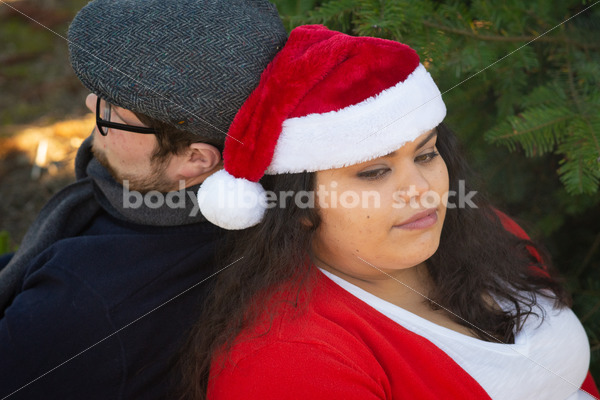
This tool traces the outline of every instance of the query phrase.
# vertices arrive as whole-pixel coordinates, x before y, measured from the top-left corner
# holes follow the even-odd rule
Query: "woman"
[[[223,250],[225,270],[220,274],[203,319],[191,337],[185,362],[189,397],[214,399],[487,399],[576,399],[593,398],[579,387],[598,394],[587,372],[590,348],[580,323],[568,307],[570,301],[547,262],[515,223],[465,187],[465,166],[452,133],[441,123],[447,111],[436,86],[412,49],[399,43],[373,38],[353,38],[316,25],[295,28],[285,46],[263,73],[260,84],[241,109],[230,129],[224,152],[225,169],[208,178],[198,194],[203,214],[216,225],[233,230]]]

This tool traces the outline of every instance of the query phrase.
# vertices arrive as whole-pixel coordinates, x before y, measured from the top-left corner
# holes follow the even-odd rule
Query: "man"
[[[94,0],[79,12],[68,31],[72,66],[83,84],[92,91],[85,103],[97,116],[97,126],[79,150],[76,162],[77,181],[60,192],[45,206],[16,253],[0,273],[0,399],[154,399],[171,397],[178,379],[173,366],[188,329],[199,317],[198,306],[212,274],[218,272],[211,262],[219,229],[207,222],[198,211],[194,193],[205,178],[221,167],[221,151],[227,130],[241,104],[258,83],[261,72],[287,39],[275,8],[265,0]]]

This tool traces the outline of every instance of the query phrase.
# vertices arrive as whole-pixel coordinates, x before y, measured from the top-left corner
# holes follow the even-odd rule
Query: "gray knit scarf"
[[[0,315],[4,315],[4,310],[8,307],[21,286],[30,263],[34,258],[54,243],[62,239],[77,236],[91,223],[97,213],[103,209],[117,219],[138,224],[156,226],[174,226],[202,222],[206,220],[198,210],[196,196],[197,186],[180,191],[177,203],[164,201],[161,207],[157,200],[132,202],[125,207],[124,189],[122,185],[116,182],[109,173],[93,156],[91,152],[92,136],[84,141],[77,154],[75,165],[77,181],[63,189],[50,199],[28,230],[18,250],[6,267],[0,270]]]

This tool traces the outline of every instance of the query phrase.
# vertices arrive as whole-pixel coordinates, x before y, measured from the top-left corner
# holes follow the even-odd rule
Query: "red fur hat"
[[[420,62],[417,53],[406,45],[393,41],[368,37],[354,37],[330,30],[322,26],[300,26],[292,31],[286,44],[264,71],[258,86],[239,110],[229,130],[224,152],[224,169],[206,179],[198,194],[200,209],[208,220],[226,229],[243,229],[260,223],[266,208],[264,188],[258,182],[264,174],[310,172],[335,168],[356,164],[388,154],[437,126],[445,117],[446,109],[436,84]]]

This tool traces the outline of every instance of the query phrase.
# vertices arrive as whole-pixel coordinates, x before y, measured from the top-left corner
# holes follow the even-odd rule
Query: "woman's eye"
[[[361,178],[369,180],[375,180],[381,178],[387,174],[390,170],[389,168],[383,168],[379,169],[371,170],[361,172],[357,174],[359,178]]]
[[[420,155],[415,158],[415,161],[419,163],[426,163],[430,162],[440,154],[438,153],[434,151],[435,152],[432,152]]]

